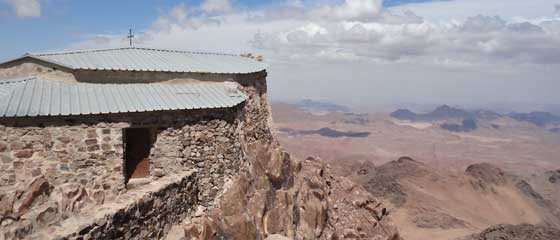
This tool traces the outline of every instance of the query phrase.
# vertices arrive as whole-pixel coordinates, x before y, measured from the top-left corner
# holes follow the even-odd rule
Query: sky
[[[365,110],[384,110],[398,107],[419,108],[447,104],[469,108],[483,108],[507,111],[547,110],[560,112],[560,0],[447,0],[443,1],[415,0],[203,0],[184,1],[170,0],[77,1],[73,0],[0,0],[0,61],[17,57],[27,52],[118,47],[128,47],[128,28],[133,28],[135,46],[173,49],[262,55],[270,66],[268,81],[270,98],[275,101],[296,101],[302,99],[313,99],[334,102]]]

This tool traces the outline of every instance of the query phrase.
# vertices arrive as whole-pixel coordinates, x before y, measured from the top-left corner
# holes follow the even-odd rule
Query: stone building
[[[244,169],[246,145],[254,141],[272,139],[268,128],[269,108],[266,98],[266,65],[254,59],[232,55],[139,48],[118,48],[112,49],[30,54],[0,64],[0,111],[0,238],[43,238],[51,235],[60,237],[79,236],[138,238],[160,238],[174,224],[191,211],[188,206],[212,207],[213,201],[233,174]],[[120,213],[117,209],[107,214],[113,217],[84,218],[86,212],[97,212],[113,207],[112,203],[126,205]],[[126,222],[114,220],[119,214],[128,214]],[[141,195],[142,187],[150,185],[149,195]],[[110,223],[100,223],[101,219],[112,219]],[[170,184],[177,184],[178,188],[165,188]],[[129,198],[142,198],[129,204]],[[149,208],[142,207],[147,203],[151,204]]]

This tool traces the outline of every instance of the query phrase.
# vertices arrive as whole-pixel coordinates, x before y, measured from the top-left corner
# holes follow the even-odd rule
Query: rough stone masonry
[[[246,159],[241,146],[255,140],[270,139],[268,107],[266,100],[266,71],[254,74],[214,76],[212,80],[220,79],[235,80],[241,84],[241,90],[249,96],[246,102],[233,108],[78,116],[19,118],[0,119],[0,223],[0,239],[46,238],[79,238],[87,236],[96,238],[118,238],[131,239],[162,238],[171,225],[176,224],[199,205],[211,209],[229,179],[243,169]],[[124,162],[123,130],[128,128],[148,128],[151,134],[150,165],[150,175],[147,179],[131,180],[125,179]],[[37,67],[35,72],[32,63],[25,63],[25,69],[11,66],[1,74],[9,76],[15,72],[18,76],[25,72],[52,74],[52,70]],[[179,81],[183,78],[192,81],[197,75],[160,74],[161,79]],[[88,216],[100,209],[113,209],[97,219]],[[123,196],[134,199],[135,203],[123,204]],[[169,210],[164,214],[147,213],[151,211],[160,211],[161,207]],[[146,202],[162,202],[162,199],[171,199],[155,206],[151,203],[147,207]],[[128,232],[131,227],[144,230]],[[175,183],[161,184],[175,178]],[[150,189],[154,192],[144,193],[145,189]],[[146,233],[145,229],[157,229]],[[78,229],[74,233],[67,229]],[[119,210],[113,206],[123,206]]]

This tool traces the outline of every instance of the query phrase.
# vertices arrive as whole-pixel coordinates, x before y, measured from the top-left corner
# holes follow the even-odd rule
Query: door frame
[[[122,164],[123,168],[123,174],[125,182],[125,186],[131,179],[141,179],[150,178],[152,173],[151,168],[152,160],[149,156],[151,152],[154,142],[154,132],[152,127],[146,126],[140,127],[133,127],[123,128],[122,131],[123,154],[123,160]],[[146,177],[138,178],[133,178],[132,175],[134,171],[128,173],[127,162],[128,164],[127,158],[128,142],[127,138],[129,137],[127,132],[133,129],[145,129],[148,133],[148,160],[148,174]],[[138,165],[139,161],[135,164]]]

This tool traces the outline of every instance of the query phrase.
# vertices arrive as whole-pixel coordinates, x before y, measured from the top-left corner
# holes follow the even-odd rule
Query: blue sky
[[[92,33],[123,34],[131,27],[138,29],[145,29],[157,16],[183,1],[135,1],[131,0],[117,1],[86,1],[52,0],[42,3],[41,17],[33,18],[19,18],[11,11],[11,7],[6,2],[0,1],[0,8],[4,14],[0,19],[0,30],[3,36],[0,40],[0,58],[19,55],[29,51],[37,51],[51,49],[62,48],[71,42],[76,41]]]

